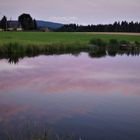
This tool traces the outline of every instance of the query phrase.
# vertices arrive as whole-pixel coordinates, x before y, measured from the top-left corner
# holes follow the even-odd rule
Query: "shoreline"
[[[85,33],[92,34],[97,35],[95,34],[104,35],[125,35],[136,36],[140,36],[140,33],[136,33],[126,32],[87,32]]]

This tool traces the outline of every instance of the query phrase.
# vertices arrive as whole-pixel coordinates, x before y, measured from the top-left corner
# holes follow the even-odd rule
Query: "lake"
[[[8,136],[16,137],[14,135],[18,136],[18,140],[25,139],[21,135],[26,133],[25,130],[28,132],[38,130],[38,133],[45,128],[53,133],[60,135],[67,135],[77,137],[77,140],[140,140],[140,56],[115,55],[115,57],[107,56],[99,58],[91,58],[88,53],[81,53],[78,55],[72,55],[68,54],[60,55],[42,55],[30,58],[26,57],[19,60],[16,64],[7,62],[9,61],[4,58],[0,60],[0,140],[9,140]]]

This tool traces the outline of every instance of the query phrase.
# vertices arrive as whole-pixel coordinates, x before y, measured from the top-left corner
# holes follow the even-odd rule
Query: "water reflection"
[[[12,129],[16,134],[18,128],[25,127],[22,122],[32,121],[37,123],[38,128],[45,125],[50,126],[59,134],[73,134],[77,136],[84,136],[86,140],[98,139],[101,140],[105,138],[108,139],[127,140],[136,139],[134,140],[140,139],[140,113],[139,109],[140,103],[140,70],[140,57],[129,57],[126,55],[113,57],[107,56],[99,59],[95,57],[91,58],[88,53],[82,53],[76,57],[72,55],[53,55],[45,56],[45,55],[32,58],[25,58],[19,61],[17,65],[8,64],[6,59],[0,60],[0,139],[2,136],[3,130],[7,130],[7,127]],[[108,54],[107,50],[105,54]],[[16,127],[9,127],[14,126]]]
[[[55,47],[55,49],[40,51],[36,50],[32,51],[20,52],[15,51],[4,53],[0,53],[0,59],[7,59],[9,63],[13,63],[15,64],[19,62],[19,61],[25,57],[35,57],[41,55],[53,55],[70,54],[76,56],[80,56],[78,55],[82,52],[87,52],[91,58],[98,58],[108,56],[116,57],[114,56],[119,55],[135,56],[139,56],[140,52],[140,48],[139,47],[133,48],[122,48],[118,46],[119,47],[113,46],[108,47],[94,46],[90,46],[89,48],[83,47],[84,48],[75,49],[74,47],[70,48],[60,49],[57,50]]]

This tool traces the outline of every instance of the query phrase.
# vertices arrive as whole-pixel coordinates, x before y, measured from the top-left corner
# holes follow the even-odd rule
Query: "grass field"
[[[93,49],[92,45],[95,45],[103,47],[108,46],[111,39],[115,39],[115,44],[112,45],[116,47],[116,41],[119,41],[124,40],[130,42],[136,42],[134,41],[140,42],[140,35],[113,34],[89,33],[85,32],[87,33],[61,32],[0,32],[0,55],[21,53],[24,55],[30,54],[55,53],[68,53],[72,52],[73,53],[83,51],[88,51],[92,49]],[[139,44],[136,46],[140,46],[140,43],[136,43]],[[110,48],[114,50],[114,47]],[[133,47],[129,48],[132,49],[132,48]],[[97,39],[99,38],[100,40]]]
[[[47,33],[43,32],[0,32],[0,46],[2,46],[4,44],[13,43],[17,43],[23,45],[27,45],[32,44],[30,45],[48,44],[59,44],[57,43],[66,44],[77,43],[84,44],[88,44],[90,39],[94,38],[98,38],[102,39],[106,41],[108,41],[111,39],[124,40],[129,41],[131,42],[136,41],[140,42],[140,35],[130,35],[112,34],[108,34],[84,33],[72,33],[50,32]]]
[[[4,58],[9,59],[9,63],[17,63],[19,59],[19,58],[23,58],[26,56],[31,57],[43,54],[45,55],[60,54],[72,54],[76,55],[80,53],[81,52],[88,52],[91,57],[100,57],[105,56],[107,51],[109,55],[114,56],[117,54],[123,54],[123,53],[135,55],[140,53],[140,35],[122,34],[111,34],[105,33],[107,34],[99,33],[83,33],[53,32],[47,32],[49,33],[41,32],[0,32],[0,58]],[[121,51],[119,46],[124,45],[124,41],[127,45],[127,50],[123,51],[124,52]]]

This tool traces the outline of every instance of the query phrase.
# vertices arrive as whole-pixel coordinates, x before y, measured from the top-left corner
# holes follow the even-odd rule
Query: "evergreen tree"
[[[1,20],[0,24],[2,29],[6,31],[7,29],[7,18],[8,17],[4,16],[3,17]]]
[[[33,24],[34,27],[34,30],[37,30],[37,23],[35,19],[34,18],[33,22],[34,26]]]
[[[73,24],[65,25],[56,31],[62,31],[66,32],[64,31],[71,32],[140,32],[140,24],[139,22],[133,23],[135,22],[129,22],[129,23],[126,21],[122,21],[121,23],[119,22],[114,22],[113,24],[109,24],[103,25],[104,24],[93,25],[89,25],[85,26]]]

